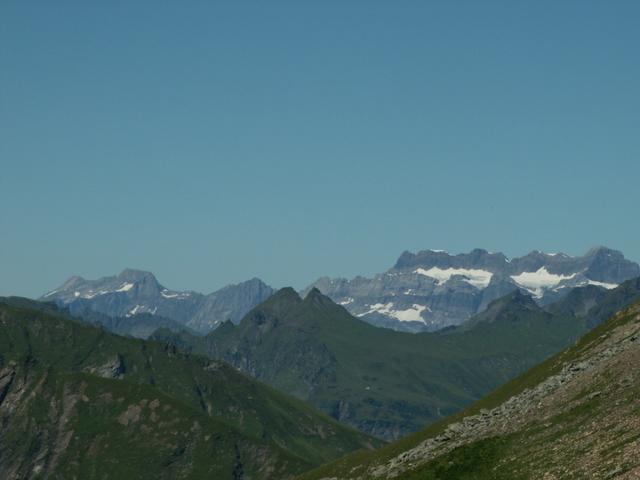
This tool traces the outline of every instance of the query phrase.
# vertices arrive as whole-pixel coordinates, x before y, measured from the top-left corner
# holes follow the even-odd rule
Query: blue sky
[[[579,254],[600,243],[619,249],[640,261],[638,209],[640,170],[640,1],[435,2],[421,1],[159,2],[25,2],[8,0],[0,6],[0,294],[36,296],[54,287],[75,273],[92,279],[131,267],[152,270],[166,287],[208,291],[258,275],[273,286],[305,286],[317,277],[366,275],[389,268],[402,251],[435,248],[458,252],[481,247],[515,256],[536,249]]]

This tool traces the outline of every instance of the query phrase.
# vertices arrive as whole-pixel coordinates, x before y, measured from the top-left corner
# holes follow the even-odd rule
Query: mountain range
[[[68,308],[72,314],[85,315],[90,310],[112,317],[128,318],[141,314],[155,315],[172,320],[197,332],[206,333],[227,320],[238,322],[252,308],[265,300],[273,293],[273,289],[260,280],[256,278],[234,285],[230,285],[207,295],[191,291],[178,291],[170,290],[161,285],[152,273],[133,269],[126,269],[118,275],[105,277],[95,280],[86,280],[76,275],[59,287],[41,296],[39,300],[52,302]]]
[[[275,291],[257,278],[207,295],[166,289],[148,272],[128,269],[115,276],[88,281],[76,276],[38,300],[0,297],[0,477],[85,477],[285,479],[302,474],[304,479],[437,478],[530,478],[528,471],[543,473],[545,444],[553,448],[552,462],[555,474],[576,463],[579,453],[595,446],[583,441],[595,427],[585,427],[591,416],[606,418],[597,426],[613,431],[623,420],[606,415],[600,402],[623,404],[624,416],[634,416],[633,404],[609,394],[628,392],[606,382],[620,378],[633,366],[638,306],[600,326],[606,319],[640,300],[640,267],[615,251],[600,246],[580,257],[536,252],[514,259],[482,250],[454,256],[442,251],[405,252],[392,269],[371,279],[338,280],[322,279],[300,292],[288,287]],[[633,470],[636,437],[619,428],[615,434],[596,434],[604,460],[583,470],[602,478]],[[547,359],[595,328],[592,332],[560,355]],[[599,371],[595,380],[582,371]],[[386,441],[397,442],[370,453]],[[533,411],[545,421],[531,420]]]
[[[0,475],[4,479],[51,478],[152,479],[198,478],[243,479],[285,479],[357,449],[379,447],[381,442],[345,426],[299,401],[257,382],[224,363],[180,352],[161,344],[117,336],[101,328],[78,321],[50,305],[18,298],[0,298]]]
[[[248,313],[238,325],[228,322],[203,337],[160,329],[152,337],[173,347],[223,360],[262,381],[306,401],[344,423],[386,440],[393,440],[463,409],[492,390],[563,348],[614,312],[640,299],[640,280],[631,280],[610,291],[594,285],[577,288],[557,302],[544,308],[537,304],[531,296],[516,290],[490,303],[487,309],[462,326],[449,328],[439,332],[414,334],[375,327],[354,316],[314,288],[303,299],[291,288],[282,289]]]
[[[561,253],[551,254],[534,251],[522,257],[511,259],[502,254],[479,249],[466,254],[451,255],[443,251],[427,250],[416,253],[403,252],[393,268],[372,278],[357,277],[351,280],[322,278],[300,292],[303,297],[314,287],[358,317],[374,325],[409,332],[433,331],[453,325],[458,325],[484,310],[490,302],[516,289],[533,296],[537,303],[544,305],[554,302],[576,287],[590,285],[610,290],[628,279],[640,276],[640,266],[624,258],[623,253],[603,247],[596,247],[582,256],[574,257]],[[191,291],[170,290],[161,285],[152,273],[133,269],[126,269],[117,275],[89,281],[75,275],[59,287],[41,296],[41,301],[51,301],[68,308],[75,315],[87,316],[90,310],[114,318],[129,318],[142,314],[158,316],[157,327],[175,328],[169,320],[201,334],[207,333],[228,319],[237,324],[245,314],[273,294],[275,290],[257,278],[226,287],[207,295]],[[147,317],[146,328],[135,329],[141,334],[149,334],[154,320]],[[119,328],[126,330],[126,322],[118,321]]]
[[[634,479],[640,477],[640,412],[638,405],[640,386],[637,367],[640,362],[640,302],[616,314],[568,348],[498,389],[463,411],[428,427],[424,430],[374,452],[353,454],[301,476],[299,480],[366,480],[387,479],[410,480],[453,480],[584,479]]]
[[[637,263],[627,260],[621,252],[604,247],[595,247],[582,256],[573,257],[563,253],[546,253],[534,251],[522,257],[509,259],[503,254],[476,249],[468,253],[453,255],[441,250],[427,250],[416,253],[404,252],[391,269],[372,278],[358,277],[351,279],[322,277],[302,291],[303,296],[314,287],[349,310],[352,314],[372,324],[402,331],[433,331],[452,325],[459,325],[483,310],[493,301],[517,289],[530,295],[542,306],[560,299],[573,288],[592,285],[611,290],[626,280],[640,276],[640,267]]]

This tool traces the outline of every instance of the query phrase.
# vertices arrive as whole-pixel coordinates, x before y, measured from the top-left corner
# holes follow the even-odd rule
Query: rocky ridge
[[[427,250],[416,253],[404,252],[391,269],[372,278],[358,277],[351,279],[321,277],[303,291],[303,295],[314,287],[348,310],[354,315],[374,325],[410,332],[431,331],[462,323],[482,311],[494,300],[517,289],[534,297],[540,305],[546,305],[560,299],[574,288],[591,285],[603,289],[612,289],[626,280],[640,276],[640,266],[624,258],[623,253],[604,247],[590,249],[584,256],[573,257],[562,253],[552,254],[536,251],[521,257],[510,259],[503,254],[476,249],[468,253],[454,255],[438,250]]]
[[[73,315],[84,316],[89,310],[115,318],[129,318],[145,314],[169,319],[200,333],[207,333],[223,322],[229,320],[236,323],[252,308],[265,300],[273,293],[273,289],[260,280],[256,278],[234,285],[230,285],[207,295],[191,291],[180,291],[170,290],[160,284],[153,273],[125,268],[119,275],[105,277],[95,280],[87,280],[77,276],[71,278],[61,286],[41,296],[38,300],[52,302],[68,308]]]

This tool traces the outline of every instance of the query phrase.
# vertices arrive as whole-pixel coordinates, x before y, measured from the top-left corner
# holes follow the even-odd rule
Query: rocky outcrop
[[[123,357],[119,353],[111,359],[105,363],[99,366],[95,367],[90,367],[86,369],[88,372],[103,378],[122,379],[126,371]]]
[[[10,389],[15,377],[16,373],[15,364],[12,364],[4,368],[0,369],[0,406],[1,406]]]

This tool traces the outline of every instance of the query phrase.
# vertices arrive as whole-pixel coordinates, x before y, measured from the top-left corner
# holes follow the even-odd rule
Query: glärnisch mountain
[[[503,254],[476,249],[468,253],[453,255],[441,250],[427,250],[416,253],[404,252],[391,269],[372,278],[357,277],[351,280],[325,277],[319,279],[303,291],[304,296],[313,286],[358,317],[373,324],[403,331],[433,331],[452,325],[458,325],[484,310],[493,301],[516,289],[533,296],[537,303],[545,305],[559,299],[575,287],[593,285],[608,289],[614,288],[626,280],[640,276],[640,267],[637,263],[627,260],[621,252],[604,247],[595,247],[582,256],[573,257],[563,253],[548,253],[534,251],[522,257],[509,259]]]
[[[400,441],[368,454],[351,455],[299,478],[306,480],[458,480],[462,479],[485,480],[584,479],[634,479],[640,477],[640,410],[639,406],[640,384],[637,368],[640,363],[640,303],[613,315],[609,320],[584,336],[575,344],[498,389],[465,410]]]

